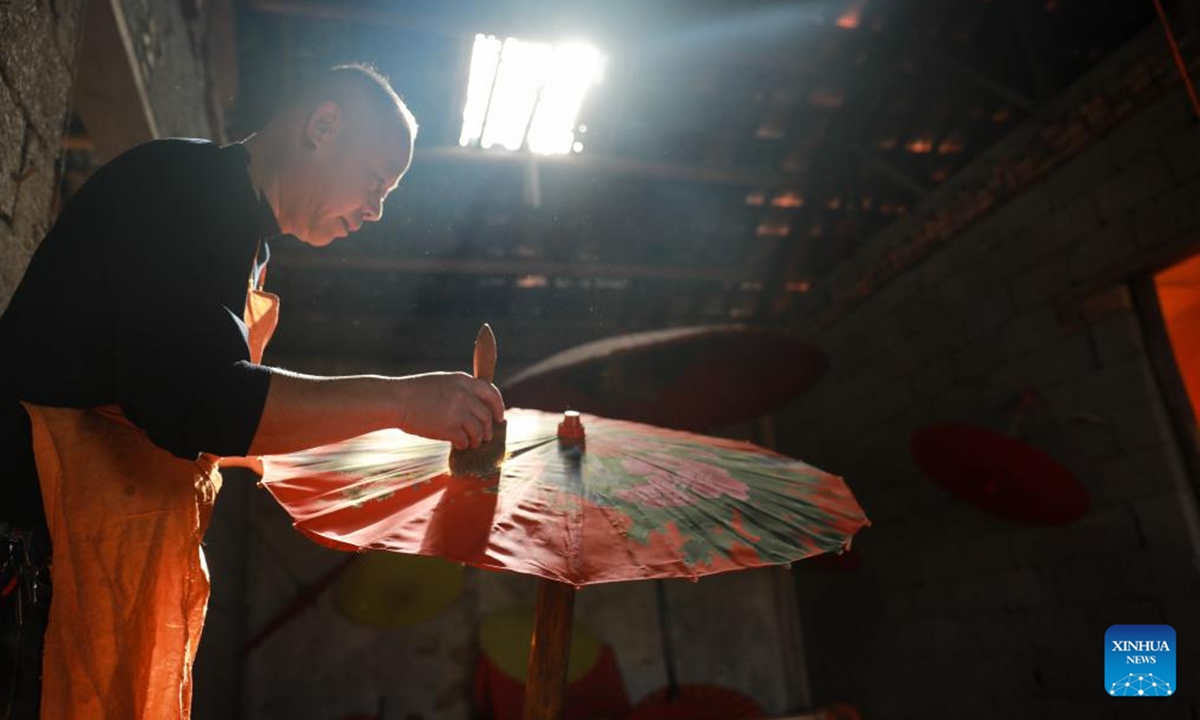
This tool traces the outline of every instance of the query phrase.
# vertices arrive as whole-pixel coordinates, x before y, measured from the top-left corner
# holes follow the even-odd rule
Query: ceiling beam
[[[909,192],[916,198],[921,198],[927,195],[929,191],[925,186],[919,183],[878,156],[857,144],[852,144],[851,149],[855,156],[868,166],[887,177],[895,183]]]
[[[968,66],[945,52],[935,49],[927,48],[920,54],[951,71],[970,83],[991,93],[997,97],[1017,107],[1027,115],[1033,117],[1042,117],[1042,112],[1037,103],[1019,91],[1006,84],[997,81],[977,70]]]
[[[399,10],[378,5],[317,0],[249,0],[248,6],[251,11],[290,17],[402,28],[419,32],[459,37],[469,37],[481,32],[496,35],[516,36],[529,40],[553,41],[564,37],[589,36],[595,41],[626,46],[635,54],[649,52],[664,33],[679,31],[679,16],[664,13],[648,14],[643,9],[636,15],[607,12],[568,18],[561,12],[513,13],[508,4],[495,2],[470,2],[453,12]],[[812,54],[782,53],[767,48],[731,49],[728,45],[696,42],[695,52],[685,54],[688,64],[725,65],[786,70],[790,77],[814,77],[826,75],[829,69]],[[688,17],[689,21],[719,27],[735,15],[725,13]],[[779,46],[785,51],[803,44],[797,42]]]
[[[580,172],[591,172],[682,181],[706,184],[764,188],[770,188],[796,182],[800,179],[794,174],[715,168],[591,154],[534,156],[536,166],[548,169],[563,168],[576,169]],[[417,149],[414,163],[478,163],[524,165],[529,164],[530,156],[527,152],[492,151],[454,146],[437,146]]]
[[[538,260],[511,260],[403,257],[387,256],[323,256],[308,253],[294,255],[284,252],[272,253],[281,267],[312,269],[327,271],[385,272],[407,274],[453,274],[477,276],[512,276],[543,275],[549,277],[567,277],[623,279],[685,280],[719,282],[756,281],[762,279],[747,269],[734,267],[703,267],[593,264],[576,262],[553,262]]]

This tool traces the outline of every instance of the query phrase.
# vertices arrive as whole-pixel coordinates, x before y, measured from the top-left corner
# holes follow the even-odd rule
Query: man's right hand
[[[396,378],[397,400],[401,411],[397,426],[407,433],[432,439],[450,441],[456,449],[474,448],[492,439],[493,424],[504,420],[504,404],[500,392],[492,383],[461,372],[436,372],[425,374]]]

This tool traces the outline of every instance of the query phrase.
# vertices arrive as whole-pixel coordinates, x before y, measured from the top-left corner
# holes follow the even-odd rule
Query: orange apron
[[[143,431],[129,423],[115,407],[87,411],[26,405],[32,422],[34,451],[52,543],[51,577],[53,588],[44,654],[41,716],[49,720],[185,720],[190,717],[192,686],[191,670],[201,633],[210,586],[201,543],[221,481],[218,456],[204,455],[194,461],[180,459],[152,444]],[[278,320],[278,297],[251,286],[244,311],[252,360],[258,363]]]

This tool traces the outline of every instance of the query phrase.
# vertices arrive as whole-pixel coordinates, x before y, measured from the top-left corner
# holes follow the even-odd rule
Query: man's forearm
[[[339,441],[379,429],[399,426],[402,403],[399,379],[379,376],[321,377],[278,371],[272,375],[261,418],[250,449],[251,455],[283,454]]]
[[[272,374],[263,411],[250,450],[251,455],[283,454],[339,441],[384,428],[396,428],[424,437],[449,441],[459,448],[477,446],[491,438],[493,423],[502,421],[504,413],[503,400],[493,384],[462,373],[431,373],[401,377],[373,376],[317,377],[276,370]]]

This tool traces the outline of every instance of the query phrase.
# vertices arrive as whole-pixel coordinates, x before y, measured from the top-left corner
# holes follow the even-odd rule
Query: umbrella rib
[[[642,506],[634,503],[625,503],[618,506],[607,494],[593,493],[588,494],[600,501],[595,504],[611,528],[616,539],[615,544],[624,550],[627,560],[626,567],[636,567],[642,570],[641,578],[659,577],[657,568],[647,571],[645,566],[639,562],[634,552],[634,541],[629,536],[629,528],[623,527],[621,523],[615,521],[614,517],[625,516],[629,522],[629,527],[645,527],[655,529]],[[635,511],[639,515],[636,519],[632,516]],[[605,467],[601,462],[600,467]]]
[[[582,567],[583,549],[582,545],[583,535],[583,519],[584,511],[582,505],[582,491],[580,495],[581,506],[572,513],[569,509],[566,515],[566,523],[568,527],[568,568],[572,578],[572,582],[577,588],[583,579]]]
[[[827,531],[819,535],[810,531],[808,534],[815,539],[819,548],[825,551],[834,551],[845,547],[849,539],[860,529],[870,524],[864,513],[859,509],[855,512],[839,508],[835,511],[827,511],[816,507],[803,510],[800,514],[800,519],[819,525]],[[814,513],[824,513],[826,517],[814,516]]]
[[[628,566],[635,566],[639,568],[646,569],[637,559],[634,554],[633,543],[628,536],[628,530],[623,528],[613,520],[612,513],[622,513],[622,510],[612,506],[598,505],[603,512],[602,513],[618,537],[617,545],[623,548],[628,559]],[[662,531],[652,525],[647,514],[641,505],[631,503],[629,509],[637,512],[640,516],[637,521],[630,517],[631,527],[651,527],[653,531]],[[643,578],[658,577],[659,570],[657,566],[648,572],[643,572]],[[686,563],[683,564],[686,569]]]
[[[531,451],[543,447],[548,444],[557,440],[557,436],[552,436],[543,440],[535,441],[528,445],[512,451],[509,454],[507,459],[515,459]]]
[[[792,538],[803,536],[811,540],[815,546],[823,550],[835,549],[828,546],[827,537],[834,528],[827,518],[812,513],[813,508],[796,508],[796,519],[790,522],[774,514],[762,513],[760,509],[749,503],[741,507],[745,525],[750,525],[760,530],[762,535],[769,534],[773,538],[789,538],[789,536],[771,530],[769,526],[757,521],[756,516],[766,515],[785,527],[791,525],[798,532]],[[758,547],[759,551],[767,551],[780,562],[790,562],[808,557],[813,554],[810,548],[801,548],[798,558],[794,548],[783,555],[760,543]],[[839,546],[843,543],[839,539],[835,545]]]
[[[783,524],[787,524],[787,518],[780,515],[778,511],[767,510],[782,505],[800,512],[810,520],[821,520],[811,516],[811,511],[822,512],[830,516],[853,520],[855,515],[847,501],[850,497],[850,492],[831,494],[836,501],[835,505],[825,508],[805,497],[783,491],[780,487],[788,484],[788,479],[772,474],[755,473],[775,481],[768,484],[755,484],[750,486],[757,494],[781,498],[787,501],[765,505],[758,503],[741,503],[751,512],[744,512],[747,518],[753,515],[769,517]],[[815,482],[814,487],[804,487],[814,494],[820,493],[822,489],[822,482]],[[827,479],[841,479],[830,474]],[[862,515],[860,508],[857,515]]]
[[[407,470],[392,470],[377,474],[364,475],[352,483],[337,485],[314,495],[314,499],[325,499],[335,495],[340,499],[345,498],[346,491],[362,490],[363,494],[353,501],[358,502],[365,502],[386,494],[405,489],[414,485],[426,482],[444,472],[444,468],[435,469],[419,470],[419,475],[409,475]],[[384,484],[394,480],[401,480],[393,484]]]

